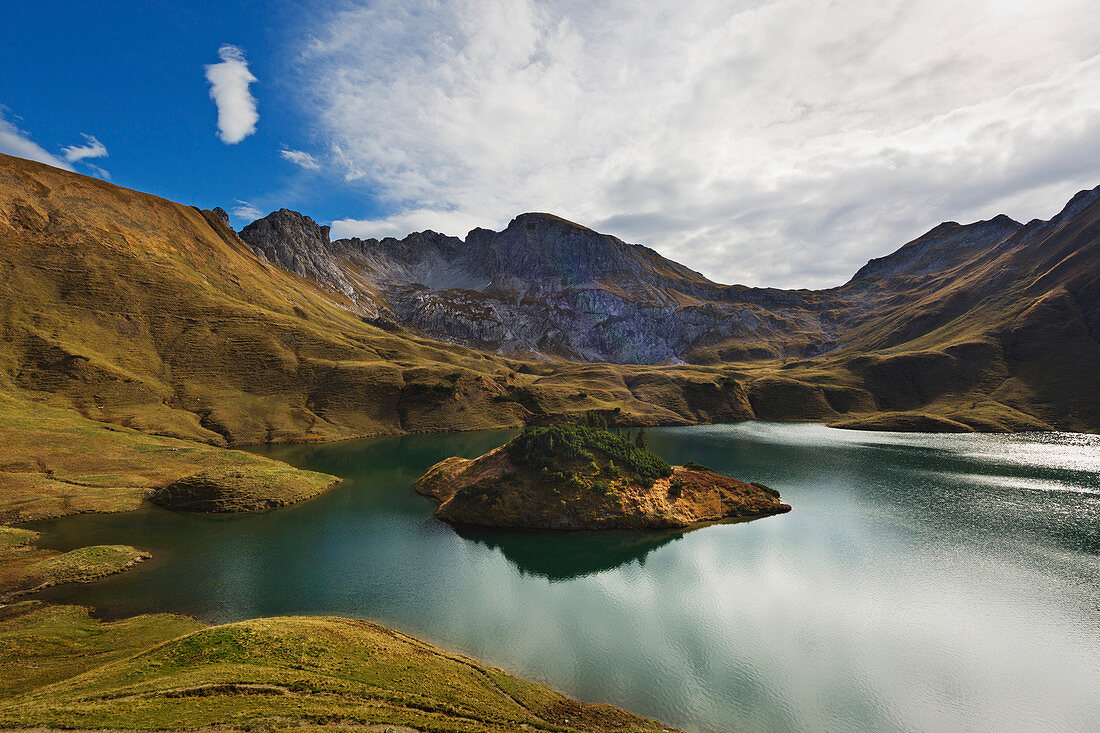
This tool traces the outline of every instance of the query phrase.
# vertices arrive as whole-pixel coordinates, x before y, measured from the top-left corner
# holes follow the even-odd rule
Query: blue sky
[[[428,228],[461,236],[476,225],[499,228],[523,211],[548,211],[655,249],[721,282],[784,287],[823,287],[842,283],[868,259],[884,255],[944,220],[973,221],[1005,213],[1019,220],[1051,216],[1078,190],[1100,185],[1100,29],[1091,0],[846,0],[679,0],[675,3],[628,0],[278,0],[274,2],[40,2],[5,2],[0,27],[0,151],[37,158],[189,204],[228,209],[238,229],[259,213],[286,206],[332,224],[335,236],[399,235]],[[220,66],[222,112],[235,112],[233,131],[221,128],[206,67]]]
[[[369,189],[319,182],[282,157],[279,150],[301,148],[311,142],[309,126],[286,81],[290,72],[283,52],[295,17],[308,10],[296,4],[197,0],[185,3],[137,2],[45,2],[9,3],[0,26],[0,98],[6,117],[44,149],[59,156],[63,147],[84,144],[83,134],[92,135],[106,147],[109,155],[73,163],[78,172],[97,174],[88,164],[103,168],[117,184],[207,208],[219,206],[231,211],[245,202],[264,212],[284,206],[306,209],[319,219],[332,219],[353,211],[375,214]],[[253,134],[230,146],[217,137],[217,110],[210,97],[203,66],[219,62],[218,49],[225,43],[241,48],[258,83],[250,85],[261,120]],[[251,219],[234,217],[238,228]]]

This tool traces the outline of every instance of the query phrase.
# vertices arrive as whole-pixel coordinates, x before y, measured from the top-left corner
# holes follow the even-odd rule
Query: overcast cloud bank
[[[520,211],[547,210],[651,247],[720,281],[764,285],[818,287],[841,283],[870,257],[883,255],[944,219],[973,220],[1003,212],[1022,219],[1053,214],[1076,190],[1100,184],[1100,28],[1090,2],[1059,0],[1045,3],[926,0],[866,0],[828,5],[809,0],[742,2],[687,0],[676,4],[515,0],[378,1],[332,13],[313,32],[300,54],[301,94],[329,145],[329,157],[346,180],[361,181],[392,213],[383,219],[334,221],[334,235],[376,236],[429,228],[460,235],[474,226],[501,226]]]

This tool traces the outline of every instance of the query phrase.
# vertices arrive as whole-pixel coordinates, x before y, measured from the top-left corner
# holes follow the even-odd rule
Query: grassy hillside
[[[660,391],[630,389],[620,371],[565,364],[534,370],[517,361],[374,328],[349,310],[346,299],[257,258],[214,214],[25,160],[0,155],[0,304],[0,390],[71,407],[90,419],[115,423],[147,432],[220,445],[282,440],[321,440],[376,433],[517,426],[537,412],[572,412],[613,406],[640,420],[684,422],[704,416],[720,420],[741,409],[734,391],[723,390],[714,369],[667,373],[665,382],[709,385],[713,393],[727,392],[725,399],[663,401]]]
[[[143,616],[112,622],[97,622],[82,608],[24,603],[0,609],[0,728],[58,728],[193,729],[217,725],[221,730],[375,726],[380,730],[499,733],[521,730],[566,732],[657,731],[669,729],[607,705],[581,703],[468,658],[446,652],[404,634],[365,621],[314,617],[267,618],[208,628],[190,619],[168,615]]]
[[[844,315],[854,330],[843,347],[814,359],[748,361],[672,367],[520,361],[375,327],[357,316],[346,297],[272,265],[255,254],[214,214],[36,163],[0,155],[0,413],[5,416],[0,463],[0,520],[134,506],[143,496],[185,476],[216,467],[265,466],[257,459],[220,448],[267,441],[307,441],[412,431],[493,428],[568,421],[595,410],[617,425],[678,424],[759,418],[822,420],[857,427],[1003,430],[1100,427],[1100,399],[1090,385],[1100,370],[1100,286],[1097,279],[1100,205],[1092,206],[1029,243],[958,265],[951,272],[862,285],[864,306]]]
[[[308,494],[314,494],[332,484],[334,477],[295,470],[283,463],[238,450],[229,450],[191,441],[146,434],[133,429],[86,419],[73,410],[0,395],[0,522],[30,521],[76,513],[125,511],[137,508],[143,499],[158,488],[204,470],[237,470],[268,482],[274,495],[293,489],[300,493],[305,480]]]

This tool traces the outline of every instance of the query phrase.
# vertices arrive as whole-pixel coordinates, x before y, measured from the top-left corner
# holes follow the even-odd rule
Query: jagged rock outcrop
[[[311,278],[327,286],[349,295],[354,294],[354,288],[350,285],[330,251],[329,226],[319,226],[312,218],[284,208],[274,212],[248,225],[239,233],[242,240],[251,246],[256,253],[290,271],[302,276]]]
[[[1100,421],[1100,401],[1084,385],[1100,368],[1097,283],[1100,255],[1100,187],[1077,194],[1055,218],[1021,224],[1004,215],[967,225],[946,221],[886,257],[871,260],[844,286],[818,291],[722,286],[644,246],[632,245],[546,213],[519,215],[501,232],[475,228],[463,239],[428,231],[398,238],[326,240],[323,229],[302,216],[310,236],[277,241],[290,212],[275,212],[269,225],[254,224],[266,257],[288,269],[303,273],[302,258],[311,263],[315,279],[347,295],[364,314],[436,339],[523,357],[631,364],[720,364],[766,362],[781,368],[835,375],[828,380],[785,373],[750,387],[749,398],[756,416],[828,419],[851,412],[913,411],[971,396],[971,414],[956,410],[945,416],[976,429],[1042,429],[1071,414],[1073,426]],[[899,418],[899,428],[924,423]],[[241,236],[260,242],[248,228]]]
[[[700,344],[732,339],[752,342],[748,349],[767,356],[815,354],[828,339],[832,324],[815,313],[818,299],[811,293],[722,286],[644,246],[629,244],[549,214],[531,213],[518,216],[501,232],[474,228],[464,240],[426,230],[403,238],[326,240],[324,230],[307,217],[281,210],[244,228],[240,236],[269,260],[354,298],[363,309],[434,338],[516,355],[623,363],[679,363]]]

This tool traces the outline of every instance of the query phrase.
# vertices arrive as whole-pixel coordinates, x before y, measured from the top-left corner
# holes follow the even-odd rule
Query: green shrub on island
[[[495,481],[490,479],[484,479],[478,482],[460,489],[460,491],[465,497],[482,503],[493,504],[500,499],[504,492],[504,488],[499,481]]]
[[[758,482],[750,482],[750,484],[757,487],[761,489],[766,493],[775,498],[778,499],[780,498],[780,492],[762,483]]]
[[[537,470],[551,467],[562,461],[572,461],[595,462],[598,455],[608,458],[611,469],[618,476],[625,469],[643,478],[654,480],[672,475],[672,468],[666,461],[647,449],[641,448],[626,438],[603,429],[583,426],[557,425],[545,427],[529,426],[507,446],[510,459],[517,465]]]

